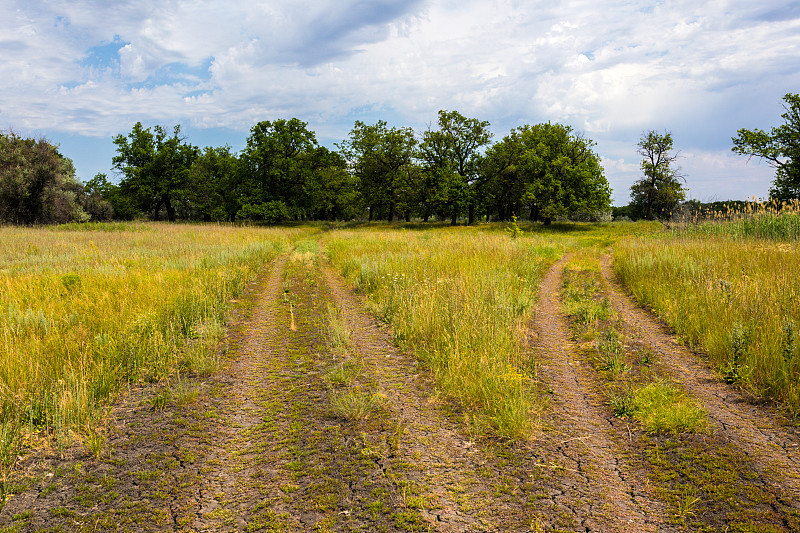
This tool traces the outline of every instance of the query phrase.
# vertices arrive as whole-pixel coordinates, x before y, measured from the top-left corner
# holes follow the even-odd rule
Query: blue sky
[[[26,135],[41,135],[60,144],[63,153],[74,160],[80,179],[89,180],[96,172],[110,172],[114,135],[128,132],[136,121],[170,127],[179,122],[192,144],[243,146],[251,126],[259,121],[296,117],[307,122],[322,144],[330,146],[346,137],[355,120],[387,122],[424,131],[442,108],[490,122],[497,141],[517,126],[548,121],[566,123],[595,141],[618,206],[627,203],[630,184],[640,175],[636,144],[645,130],[672,131],[691,197],[703,200],[765,197],[774,173],[768,165],[730,153],[731,138],[739,128],[769,128],[780,123],[781,99],[786,92],[800,92],[800,2],[726,0],[698,1],[576,0],[568,1],[456,0],[346,0],[221,2],[217,0],[74,0],[70,1],[7,0],[0,5],[0,129]]]

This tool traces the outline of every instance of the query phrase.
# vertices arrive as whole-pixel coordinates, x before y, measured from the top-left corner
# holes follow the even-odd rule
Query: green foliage
[[[671,153],[673,149],[673,139],[669,132],[661,134],[651,130],[644,134],[638,145],[638,153],[644,157],[640,165],[644,176],[631,186],[631,206],[635,208],[636,214],[640,217],[648,220],[670,218],[674,209],[685,199],[685,189],[680,185],[681,176],[678,168],[673,166],[678,156]]]
[[[71,222],[84,222],[91,217],[82,207],[83,188],[76,179],[72,161],[62,156],[56,147],[44,139],[23,138],[13,133],[0,134],[0,222],[16,224],[41,224]]]
[[[176,203],[185,198],[190,168],[200,152],[196,147],[186,144],[180,134],[180,125],[175,126],[170,136],[163,127],[156,125],[152,130],[137,122],[127,136],[120,134],[112,140],[117,147],[117,155],[112,159],[113,165],[123,176],[120,185],[120,193],[137,209],[143,212],[152,213],[154,220],[159,220],[161,208],[165,209],[169,221],[176,221]]]
[[[236,215],[236,218],[241,220],[260,221],[266,222],[270,224],[274,224],[286,219],[289,215],[289,210],[285,204],[281,201],[271,201],[255,205],[247,203],[243,205]]]
[[[223,147],[207,147],[200,153],[192,164],[188,175],[186,200],[189,217],[209,221],[234,221],[240,206],[240,202],[236,192],[238,167],[239,161],[236,155],[231,153],[229,146]]]
[[[784,97],[784,112],[781,117],[785,123],[777,127],[773,127],[769,133],[759,129],[752,130],[742,129],[738,130],[737,136],[732,138],[733,146],[731,151],[750,157],[758,157],[764,159],[777,170],[770,193],[771,198],[783,201],[800,198],[800,94],[788,93]]]
[[[482,168],[485,189],[493,208],[501,218],[517,213],[524,205],[530,209],[532,219],[541,218],[548,225],[553,218],[576,213],[591,213],[609,209],[611,192],[601,166],[599,156],[592,151],[593,142],[572,131],[571,127],[559,124],[546,123],[518,128],[488,150]]]
[[[340,155],[318,145],[315,134],[307,128],[307,124],[295,118],[288,120],[280,119],[273,122],[263,121],[253,126],[245,148],[241,155],[237,183],[237,190],[243,207],[248,204],[256,206],[255,210],[248,208],[238,216],[262,216],[264,220],[278,221],[283,218],[307,219],[336,218],[352,214],[350,210],[355,200],[353,182],[344,173],[345,161]],[[277,208],[282,204],[285,208],[285,212]]]
[[[417,143],[412,128],[388,128],[386,122],[380,121],[373,125],[369,125],[357,120],[348,137],[339,147],[359,181],[364,198],[370,209],[370,221],[374,218],[376,210],[384,212],[387,220],[391,222],[399,210],[408,219],[410,215],[410,210],[417,199],[420,174],[414,160]]]
[[[424,182],[431,187],[427,192],[433,192],[433,199],[425,205],[425,216],[432,210],[443,216],[449,215],[453,226],[466,209],[469,223],[473,222],[480,182],[477,180],[480,162],[479,150],[490,142],[492,135],[489,129],[489,122],[463,116],[459,112],[440,110],[438,114],[438,131],[427,130],[424,134],[419,153],[423,163]]]

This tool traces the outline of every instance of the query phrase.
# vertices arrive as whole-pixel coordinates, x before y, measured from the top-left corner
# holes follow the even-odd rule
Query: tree
[[[117,146],[118,155],[112,159],[113,165],[123,176],[120,185],[120,192],[143,212],[152,212],[154,220],[158,220],[161,208],[165,208],[169,222],[176,220],[176,202],[185,201],[187,180],[190,167],[198,154],[198,148],[184,143],[185,139],[180,134],[180,125],[174,126],[171,137],[163,127],[157,125],[151,130],[142,126],[141,122],[137,122],[127,137],[121,134],[117,135],[113,141]]]
[[[352,219],[360,216],[363,211],[362,203],[357,185],[358,181],[357,177],[347,171],[347,163],[341,154],[330,150],[324,147],[318,147],[313,153],[311,159],[313,166],[313,171],[303,189],[308,201],[310,217],[317,220],[327,220]]]
[[[644,219],[668,218],[676,206],[685,199],[685,191],[680,182],[683,178],[679,168],[674,165],[679,156],[672,153],[673,147],[673,140],[670,132],[660,134],[652,130],[644,133],[638,144],[637,152],[644,158],[641,163],[643,177],[635,182],[631,187],[631,204],[639,215]]]
[[[313,155],[319,147],[313,132],[307,129],[307,123],[295,118],[288,120],[262,121],[253,126],[245,148],[242,153],[239,177],[241,199],[243,206],[238,217],[259,220],[257,213],[265,213],[271,223],[287,217],[304,218],[309,205],[304,189],[314,169]],[[251,206],[244,210],[245,205]]]
[[[492,135],[489,129],[489,122],[465,117],[456,111],[439,110],[438,121],[439,130],[435,131],[428,130],[423,135],[421,146],[421,155],[424,162],[424,171],[432,176],[439,189],[437,196],[441,199],[441,207],[450,213],[451,224],[455,225],[458,217],[466,207],[468,214],[468,223],[473,223],[475,214],[478,171],[480,158],[479,150],[490,142]]]
[[[23,138],[13,133],[0,134],[0,222],[19,224],[43,224],[76,221],[83,222],[90,218],[80,203],[82,187],[75,177],[75,171],[71,160],[61,155],[56,147],[44,139]]]
[[[611,192],[600,163],[600,157],[592,151],[593,142],[574,132],[570,126],[558,124],[544,123],[532,126],[526,125],[515,129],[500,142],[489,148],[484,158],[482,173],[486,182],[487,199],[500,218],[505,219],[518,213],[523,205],[530,207],[531,219],[542,218],[547,225],[554,217],[580,213],[591,213],[609,209]]]
[[[347,139],[338,146],[353,173],[358,178],[363,197],[370,209],[370,221],[380,208],[389,222],[393,221],[399,209],[408,219],[416,197],[418,174],[415,169],[415,150],[417,142],[410,128],[389,128],[385,121],[379,121],[375,124],[369,125],[357,120]]]
[[[782,201],[800,198],[800,94],[787,93],[783,98],[785,111],[781,116],[784,121],[782,125],[775,127],[768,133],[760,129],[753,130],[741,129],[737,131],[737,136],[732,138],[733,144],[732,151],[750,158],[754,156],[764,159],[776,169],[775,179],[770,190],[770,197]]]
[[[241,206],[236,193],[236,183],[238,167],[238,160],[236,155],[232,154],[228,145],[223,147],[205,147],[192,164],[188,177],[186,198],[190,202],[193,218],[199,218],[205,221],[233,221]]]

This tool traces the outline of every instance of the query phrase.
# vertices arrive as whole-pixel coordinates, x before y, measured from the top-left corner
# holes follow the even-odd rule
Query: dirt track
[[[776,411],[764,405],[757,405],[755,401],[722,382],[706,365],[702,364],[699,356],[677,342],[675,338],[656,317],[639,307],[617,282],[612,269],[610,256],[604,254],[601,259],[601,273],[607,285],[607,293],[612,306],[619,314],[626,327],[626,333],[638,345],[652,349],[663,372],[676,380],[693,396],[701,402],[714,426],[715,433],[732,442],[753,460],[759,472],[773,482],[792,492],[795,501],[800,502],[800,435],[797,427],[781,426],[775,421],[781,417]]]
[[[108,450],[98,458],[79,448],[37,451],[22,462],[29,481],[0,511],[0,527],[20,531],[680,531],[658,498],[628,427],[612,417],[604,402],[602,387],[570,339],[568,322],[561,309],[560,290],[565,258],[553,265],[542,282],[539,303],[530,331],[530,350],[539,362],[539,379],[552,393],[545,429],[524,442],[470,437],[460,410],[439,396],[429,374],[410,356],[393,347],[388,326],[378,324],[340,277],[314,256],[292,253],[277,259],[250,290],[226,340],[227,363],[212,379],[184,378],[178,385],[133,388],[114,408]],[[636,338],[660,352],[660,364],[707,404],[722,433],[746,445],[771,480],[780,484],[784,472],[797,473],[796,456],[779,458],[797,444],[796,435],[766,423],[765,413],[735,398],[728,389],[715,385],[661,327],[614,285],[607,261],[603,270],[610,299]],[[341,318],[352,339],[345,349],[333,349],[327,330],[331,312]],[[358,416],[345,415],[333,405],[344,396],[376,403]],[[786,479],[787,490],[796,491],[797,477]],[[153,400],[159,394],[169,399],[163,404]],[[773,442],[786,444],[776,454]]]

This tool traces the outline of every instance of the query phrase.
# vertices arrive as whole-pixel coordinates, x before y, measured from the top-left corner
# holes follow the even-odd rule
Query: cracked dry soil
[[[209,379],[185,377],[179,383],[133,388],[113,407],[107,449],[97,458],[78,446],[65,450],[39,450],[22,461],[26,481],[0,510],[0,527],[8,531],[480,531],[592,530],[586,517],[607,512],[595,504],[596,494],[530,444],[470,438],[464,430],[462,414],[446,401],[440,401],[429,376],[412,357],[393,347],[387,328],[376,323],[340,277],[307,254],[286,254],[274,262],[242,300],[249,302],[229,330],[224,368]],[[331,308],[338,312],[350,331],[352,342],[345,354],[332,349],[327,332]],[[337,397],[380,398],[376,408],[365,416],[345,417],[333,407]],[[345,366],[355,374],[345,385],[330,377]],[[166,406],[152,400],[166,390],[170,393]]]
[[[683,531],[666,517],[665,505],[657,500],[633,445],[619,445],[624,426],[612,418],[603,402],[601,387],[569,339],[568,322],[561,310],[559,291],[565,258],[555,264],[543,280],[538,309],[531,325],[531,348],[541,360],[539,377],[552,391],[552,406],[545,416],[547,428],[525,443],[470,437],[464,430],[463,413],[438,396],[429,376],[412,357],[393,347],[388,330],[365,311],[364,303],[333,270],[307,255],[286,254],[275,261],[250,289],[226,339],[224,368],[211,378],[187,377],[168,386],[171,400],[164,408],[154,409],[158,386],[132,388],[113,409],[107,449],[97,458],[77,446],[67,450],[39,450],[23,459],[24,482],[0,511],[0,531],[609,531]],[[712,379],[693,366],[691,357],[663,357],[664,362],[701,399],[728,405],[727,411],[709,409],[731,441],[742,441],[766,472],[797,472],[796,457],[776,459],[775,444],[788,455],[798,439],[786,429],[766,424],[767,417],[727,391],[708,386]],[[658,351],[673,353],[675,342],[611,282],[610,297],[627,324]],[[333,349],[326,329],[332,311],[346,323],[352,341],[345,351]],[[373,409],[362,416],[345,416],[333,406],[342,397],[379,399]],[[331,378],[346,367],[352,375],[346,380]],[[796,490],[795,480],[787,482],[787,490]],[[603,275],[611,279],[606,263]]]
[[[769,481],[791,495],[786,499],[795,501],[794,508],[800,507],[800,428],[789,424],[779,410],[772,408],[722,382],[700,357],[678,341],[658,318],[638,306],[616,280],[609,254],[601,255],[601,273],[611,305],[621,317],[626,335],[631,341],[632,346],[648,349],[657,355],[656,362],[663,372],[681,384],[688,393],[700,401],[714,427],[714,432],[749,457],[758,473]]]

